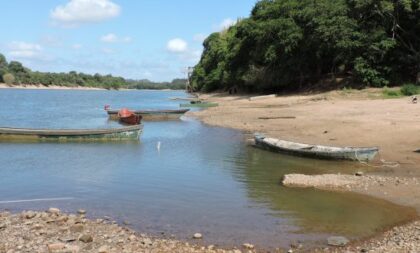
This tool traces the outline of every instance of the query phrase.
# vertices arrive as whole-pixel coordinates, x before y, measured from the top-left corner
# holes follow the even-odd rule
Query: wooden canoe
[[[180,107],[196,107],[201,108],[214,107],[218,106],[218,103],[206,102],[200,102],[202,101],[198,102],[193,101],[189,103],[180,104]]]
[[[268,138],[261,134],[255,134],[255,146],[272,151],[293,155],[324,159],[346,160],[359,161],[370,161],[374,159],[379,150],[377,147],[334,147],[318,145],[314,145],[298,143],[272,138]]]
[[[0,128],[0,141],[8,140],[35,141],[39,140],[44,141],[93,141],[101,141],[138,140],[143,129],[143,125],[134,125],[125,127],[105,129],[37,129],[15,128]]]
[[[133,112],[137,115],[141,116],[143,121],[144,120],[148,121],[163,120],[174,120],[178,119],[187,112],[190,110],[188,109],[182,109],[180,110],[134,110]],[[108,115],[110,119],[115,120],[119,120],[118,113],[119,110],[107,110]]]

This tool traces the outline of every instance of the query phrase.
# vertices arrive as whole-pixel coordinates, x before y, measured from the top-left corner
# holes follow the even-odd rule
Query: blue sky
[[[256,0],[89,0],[46,0],[38,1],[14,0],[2,2],[0,50],[9,60],[17,60],[34,70],[56,72],[67,72],[73,70],[81,72],[119,75],[126,78],[141,79],[145,78],[156,81],[166,81],[183,76],[182,72],[185,67],[196,65],[202,50],[202,40],[212,32],[219,31],[239,18],[248,16]]]

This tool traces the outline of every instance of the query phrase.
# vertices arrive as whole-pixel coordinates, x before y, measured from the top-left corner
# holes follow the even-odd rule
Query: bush
[[[416,85],[412,84],[406,84],[402,86],[400,90],[401,93],[406,96],[410,96],[415,95],[420,93],[420,87]]]
[[[3,75],[3,80],[7,85],[11,85],[15,82],[15,78],[14,75],[10,74],[11,73],[7,73]]]
[[[383,87],[389,84],[389,81],[384,78],[380,72],[371,66],[370,66],[366,60],[361,57],[359,57],[355,59],[354,71],[356,78],[366,85],[372,86],[375,87]]]

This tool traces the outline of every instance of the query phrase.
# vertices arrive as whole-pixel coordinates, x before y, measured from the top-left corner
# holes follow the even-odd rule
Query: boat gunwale
[[[175,109],[173,110],[134,110],[133,113],[136,114],[151,114],[149,115],[157,114],[155,115],[164,114],[184,114],[189,111],[191,110],[189,109]],[[119,110],[112,109],[114,110],[107,110],[108,115],[112,115],[117,114]]]
[[[99,135],[119,133],[139,131],[143,129],[143,125],[141,124],[139,125],[130,126],[124,127],[115,128],[89,129],[47,129],[25,128],[20,128],[0,127],[0,135],[31,135],[54,136],[74,136],[95,135]]]

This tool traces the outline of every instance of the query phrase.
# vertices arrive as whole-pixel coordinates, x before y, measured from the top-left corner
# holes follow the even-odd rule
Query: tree
[[[237,86],[246,90],[275,92],[279,91],[308,89],[306,88],[340,85],[335,82],[337,75],[364,86],[382,86],[415,81],[420,82],[420,19],[419,0],[262,0],[257,2],[251,12],[251,16],[241,20],[227,30],[212,34],[203,43],[204,49],[200,61],[195,67],[191,78],[194,89],[206,91]]]
[[[15,78],[12,74],[8,73],[6,75],[5,73],[2,77],[4,81],[7,85],[11,85],[14,84],[15,80]]]

